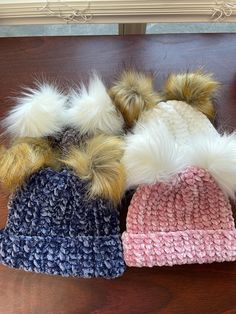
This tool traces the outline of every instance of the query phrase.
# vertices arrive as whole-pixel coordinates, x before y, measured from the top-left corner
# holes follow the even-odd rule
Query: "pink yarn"
[[[155,266],[182,264],[219,262],[236,260],[236,231],[232,214],[231,206],[228,199],[221,190],[209,173],[205,170],[194,167],[189,167],[175,177],[171,183],[158,183],[151,185],[140,186],[137,190],[133,197],[128,211],[127,222],[127,230],[122,234],[125,261],[128,266],[135,266],[139,267],[146,266],[150,267]]]

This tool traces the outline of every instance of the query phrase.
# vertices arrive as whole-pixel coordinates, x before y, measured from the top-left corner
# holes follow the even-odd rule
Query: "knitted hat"
[[[0,252],[0,262],[11,267],[49,274],[68,276],[113,278],[121,275],[124,270],[124,265],[121,242],[119,232],[119,213],[109,200],[105,200],[101,198],[89,199],[87,193],[87,182],[81,180],[69,170],[64,169],[59,172],[46,168],[31,176],[26,184],[17,190],[9,204],[9,215],[6,227],[1,231]]]
[[[169,265],[191,263],[199,263],[219,261],[230,261],[236,259],[236,235],[231,208],[228,197],[235,199],[236,183],[236,134],[221,135],[216,132],[206,133],[200,131],[198,136],[186,133],[186,143],[178,142],[165,124],[159,121],[155,124],[144,125],[134,134],[129,134],[126,138],[126,146],[123,161],[127,174],[127,187],[138,186],[128,210],[127,223],[127,229],[123,236],[123,244],[125,260],[129,266],[140,266]]]
[[[181,151],[191,148],[196,148],[196,146],[202,146],[202,139],[206,140],[209,138],[212,143],[213,138],[220,138],[219,134],[212,124],[204,114],[186,103],[182,101],[171,100],[166,102],[161,102],[153,109],[143,112],[138,121],[131,132],[125,136],[126,147],[123,160],[127,174],[127,188],[134,187],[142,183],[152,183],[157,181],[161,181],[173,173],[177,173],[189,164],[187,155]],[[201,151],[204,152],[204,147]]]
[[[101,134],[114,135],[118,135],[122,134],[124,121],[121,115],[116,109],[111,100],[102,81],[95,73],[90,79],[87,89],[82,83],[80,89],[74,91],[67,95],[63,93],[55,86],[45,83],[37,83],[35,88],[26,88],[24,93],[17,100],[15,105],[10,111],[7,116],[3,121],[7,133],[15,140],[8,150],[1,145],[0,172],[0,183],[9,190],[13,190],[16,186],[20,186],[25,179],[38,170],[47,167],[52,167],[57,168],[60,157],[63,157],[70,150],[71,146],[76,146],[88,138]]]
[[[201,112],[192,107],[188,104],[182,101],[172,100],[164,102],[160,102],[155,108],[145,112],[142,114],[138,122],[135,126],[133,130],[135,134],[142,132],[143,128],[150,128],[154,124],[161,123],[161,128],[163,124],[167,128],[169,132],[171,137],[175,140],[177,144],[182,145],[188,143],[192,136],[206,135],[208,136],[217,134],[216,130],[212,124],[205,115]]]
[[[4,152],[5,159],[1,165],[1,169],[8,167],[13,169],[10,173],[5,171],[4,176],[0,177],[3,183],[10,182],[12,187],[18,187],[13,195],[9,204],[9,216],[7,226],[1,233],[0,254],[2,263],[17,268],[33,271],[66,276],[97,277],[113,278],[123,274],[124,266],[119,228],[118,212],[114,204],[121,198],[125,181],[124,170],[120,160],[123,153],[122,142],[119,138],[106,135],[96,135],[101,133],[112,134],[122,133],[123,119],[117,112],[111,101],[101,80],[95,74],[90,81],[88,91],[83,85],[79,91],[73,93],[70,100],[52,86],[44,84],[24,95],[5,120],[8,132],[14,137],[21,137],[20,143]],[[56,167],[57,171],[49,168],[52,164],[51,160],[58,160],[74,170],[73,172],[67,169],[60,170]],[[21,181],[16,177],[22,167]],[[90,141],[84,141],[90,137]],[[21,166],[24,159],[24,167]]]
[[[140,267],[145,266],[151,267],[156,265],[161,266],[165,265],[170,266],[177,264],[206,263],[229,261],[236,261],[236,232],[230,204],[222,191],[208,172],[202,169],[195,167],[188,167],[177,175],[170,183],[158,183],[151,185],[144,185],[139,187],[133,197],[128,210],[127,225],[127,230],[122,235],[125,261],[127,265]]]
[[[154,81],[155,77],[150,73],[146,73],[138,72],[133,69],[127,69],[122,72],[118,81],[110,88],[109,93],[115,105],[122,114],[127,128],[132,130],[135,125],[147,111],[152,112],[158,106],[162,99],[163,101],[172,100],[184,102],[196,110],[202,113],[210,119],[213,120],[215,117],[215,109],[213,103],[213,98],[220,84],[215,80],[213,75],[209,73],[205,73],[200,69],[193,72],[179,73],[170,73],[164,84],[164,88],[160,94],[154,90]]]
[[[126,146],[123,161],[126,168],[127,176],[127,188],[134,187],[140,184],[161,181],[173,173],[177,173],[188,165],[193,165],[191,158],[194,158],[194,165],[200,166],[205,165],[204,157],[211,162],[209,156],[214,155],[217,148],[226,158],[234,152],[234,148],[230,147],[225,154],[223,147],[228,145],[227,136],[221,136],[204,114],[184,102],[172,100],[165,102],[160,102],[154,109],[144,112],[130,134],[125,135]],[[228,136],[230,142],[234,144],[235,140]],[[186,151],[190,151],[191,159]],[[218,149],[216,143],[219,144]],[[198,159],[201,159],[199,164]]]
[[[47,139],[54,150],[59,150],[61,157],[65,156],[71,148],[71,147],[75,147],[78,146],[89,138],[90,138],[88,134],[81,134],[76,128],[65,127],[62,132],[55,136],[48,136]]]

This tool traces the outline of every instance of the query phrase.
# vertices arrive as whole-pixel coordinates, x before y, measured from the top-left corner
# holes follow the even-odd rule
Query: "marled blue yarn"
[[[31,176],[27,183],[18,190],[9,204],[9,214],[7,226],[1,232],[0,255],[0,262],[11,267],[24,269],[29,271],[66,276],[95,277],[113,278],[121,275],[125,271],[120,234],[118,212],[109,201],[101,199],[88,200],[86,193],[86,182],[82,181],[69,170],[64,169],[59,172],[46,168]]]
[[[50,136],[46,138],[50,141],[52,147],[57,148],[59,148],[63,154],[67,154],[70,150],[71,147],[75,146],[79,147],[78,146],[87,139],[89,138],[89,134],[83,134],[83,135],[77,130],[76,129],[67,127],[67,128],[63,130],[64,131],[60,133],[53,136]]]

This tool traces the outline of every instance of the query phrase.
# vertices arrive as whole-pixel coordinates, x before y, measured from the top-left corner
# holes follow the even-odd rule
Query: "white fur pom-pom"
[[[122,116],[116,109],[111,100],[101,79],[95,74],[90,78],[89,84],[87,89],[83,84],[81,88],[77,91],[72,92],[71,99],[71,107],[68,111],[68,121],[70,125],[77,129],[83,134],[90,134],[95,135],[102,132],[107,134],[114,135],[121,134],[123,131],[123,127],[124,121]]]
[[[127,189],[142,184],[152,184],[158,182],[166,182],[169,180],[186,166],[185,161],[178,146],[164,125],[158,122],[156,125],[152,124],[148,126],[148,128],[143,127],[137,134],[129,134],[126,138],[126,142],[124,155],[122,161],[126,169],[127,175]]]
[[[197,166],[206,169],[213,177],[224,192],[224,193],[234,199],[236,190],[236,133],[229,134],[231,135],[226,134],[222,135],[218,134],[214,136],[200,136],[193,138],[186,153],[186,156],[189,160],[189,164]]]
[[[29,88],[23,93],[22,97],[17,98],[16,106],[10,111],[7,117],[3,120],[3,124],[6,128],[6,132],[11,134],[12,137],[42,137],[55,134],[61,131],[64,124],[65,116],[65,108],[67,100],[67,97],[60,92],[55,86],[43,83],[38,85],[34,90]]]

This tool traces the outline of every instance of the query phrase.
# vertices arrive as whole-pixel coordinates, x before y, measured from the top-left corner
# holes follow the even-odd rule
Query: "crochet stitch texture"
[[[53,148],[55,148],[60,149],[60,150],[64,155],[67,154],[71,147],[76,146],[83,142],[85,140],[89,138],[89,136],[87,135],[83,135],[77,130],[72,128],[68,128],[68,127],[64,129],[63,132],[57,134],[53,136],[47,137],[49,140]]]
[[[144,112],[139,122],[134,129],[135,134],[140,128],[141,130],[143,125],[150,127],[150,122],[153,122],[155,125],[161,122],[161,123],[165,125],[168,130],[178,145],[183,145],[191,141],[192,136],[198,135],[216,135],[217,131],[207,117],[202,113],[198,111],[186,103],[181,101],[171,100],[172,101],[160,102],[156,107],[156,108],[150,111]]]
[[[118,212],[109,201],[101,199],[88,200],[87,195],[86,182],[82,181],[69,170],[64,169],[59,172],[46,168],[31,176],[26,184],[16,191],[9,204],[9,215],[7,225],[0,235],[0,262],[11,267],[50,274],[68,276],[113,278],[121,275],[125,271],[120,234]]]
[[[165,265],[170,266],[177,264],[206,263],[229,261],[236,261],[236,232],[230,204],[228,199],[223,193],[209,173],[202,169],[194,167],[188,167],[174,178],[173,182],[139,186],[133,197],[128,210],[127,223],[127,230],[122,234],[125,261],[128,266],[135,266],[139,267],[146,266],[151,267],[156,265],[161,266]]]
[[[61,137],[59,145],[61,149],[63,154],[67,154],[71,147],[76,146],[77,146],[87,139],[89,138],[88,134],[82,135],[78,130],[71,128],[67,128],[63,133]]]

